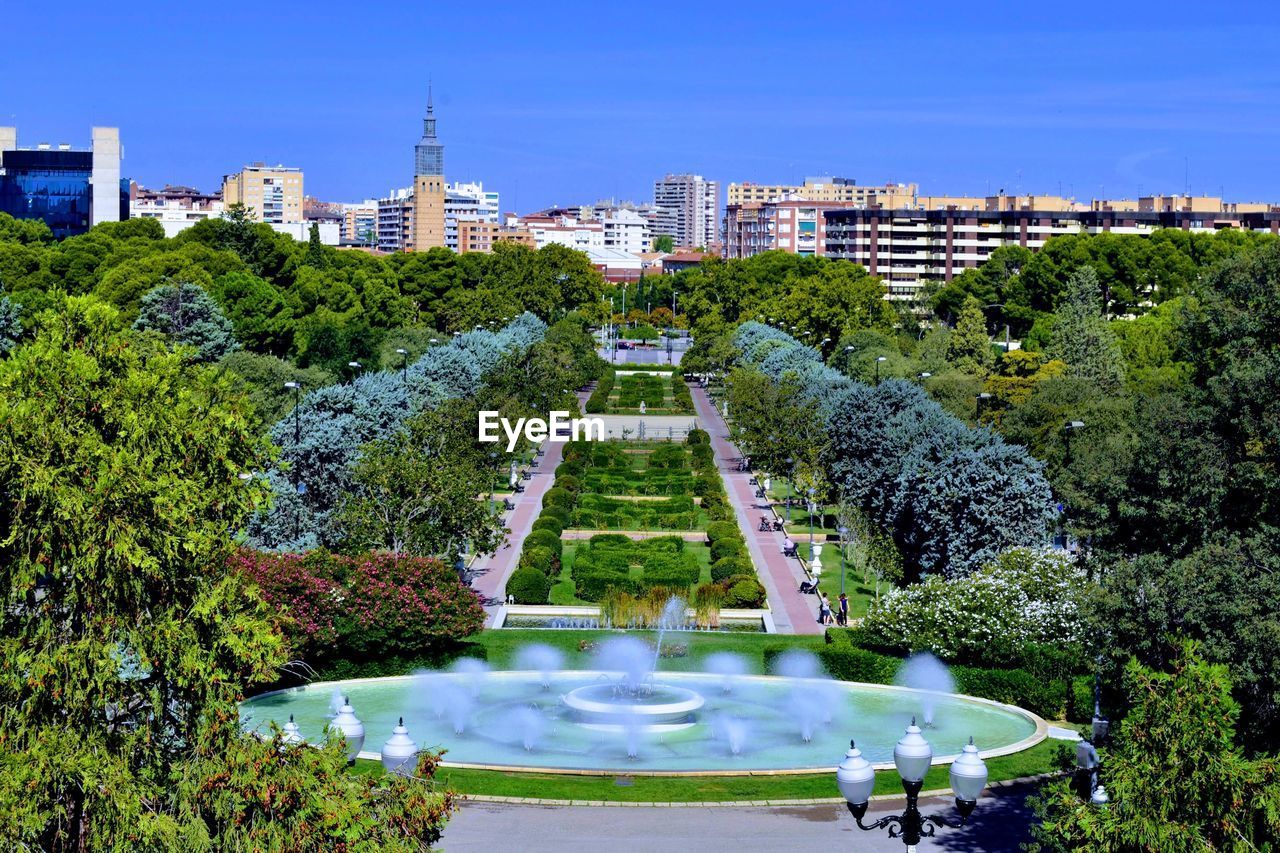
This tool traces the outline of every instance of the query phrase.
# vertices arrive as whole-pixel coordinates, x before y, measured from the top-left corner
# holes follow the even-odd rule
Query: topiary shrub
[[[741,539],[735,538],[725,538],[713,542],[710,547],[711,557],[712,561],[717,561],[726,557],[732,557],[744,555],[744,545]]]
[[[587,601],[598,601],[611,589],[635,594],[640,591],[641,586],[624,573],[607,571],[593,571],[580,573],[575,565],[574,575],[577,597]]]
[[[544,547],[530,547],[526,546],[520,558],[519,566],[533,568],[550,577],[558,574],[560,570],[560,559],[551,549]]]
[[[561,462],[555,470],[554,474],[557,479],[567,476],[582,477],[584,470],[583,466],[575,460]]]
[[[686,444],[692,446],[709,444],[710,438],[708,431],[696,428],[689,431],[686,440]]]
[[[540,510],[539,518],[551,518],[559,522],[562,528],[568,528],[571,515],[571,511],[563,507],[555,506],[545,506]]]
[[[710,567],[712,581],[721,582],[740,575],[750,575],[754,570],[752,564],[742,556],[729,556],[715,561]]]
[[[709,543],[713,543],[718,540],[726,538],[737,537],[739,533],[738,526],[730,522],[719,521],[708,524],[706,530],[707,539]]]
[[[563,523],[556,518],[547,516],[545,514],[534,521],[531,527],[532,531],[542,530],[546,530],[554,533],[557,538],[562,534],[565,528]]]
[[[536,547],[545,548],[553,552],[557,558],[561,557],[563,552],[563,542],[559,536],[546,529],[537,529],[532,531],[525,537],[524,546],[526,550]]]
[[[575,495],[581,490],[581,481],[577,476],[566,474],[564,475],[558,475],[555,482],[556,487],[567,491]]]
[[[571,509],[575,502],[575,496],[567,490],[557,487],[553,487],[546,492],[543,498],[543,506],[548,506],[561,507],[567,509]]]
[[[754,577],[744,576],[738,576],[729,579],[725,584],[726,588],[724,604],[725,608],[758,608],[762,606],[766,597],[766,592],[763,586]]]
[[[517,568],[508,581],[506,587],[507,593],[514,597],[516,603],[523,604],[546,604],[552,585],[551,579],[544,573],[534,568],[528,567]]]

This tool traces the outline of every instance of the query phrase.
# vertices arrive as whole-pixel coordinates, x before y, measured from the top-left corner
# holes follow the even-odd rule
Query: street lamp
[[[814,559],[814,514],[816,507],[816,503],[815,499],[816,489],[811,487],[807,490],[808,498],[808,504],[810,527],[810,539],[809,560],[811,564]]]
[[[795,461],[792,457],[788,457],[785,461],[788,467],[789,476],[786,502],[787,514],[787,524],[791,524],[791,509],[792,497],[795,487],[794,481],[795,475]]]
[[[1071,461],[1071,439],[1074,433],[1084,428],[1084,422],[1076,420],[1065,422],[1063,429],[1065,452],[1064,465],[1069,465]]]
[[[987,392],[983,392],[976,395],[976,416],[977,420],[981,421],[982,412],[984,403],[992,398],[992,394]]]
[[[407,359],[408,351],[403,348],[398,348],[394,351],[402,357],[402,382],[407,382]],[[434,344],[434,339],[431,340]]]
[[[300,446],[300,395],[301,383],[294,381],[284,382],[284,387],[293,390],[295,401],[295,444],[294,448],[295,458],[292,468],[292,474],[293,488],[299,499],[299,505],[295,505],[294,520],[294,538],[296,542],[300,537],[300,507],[301,497],[305,492],[305,487],[299,479],[299,469],[301,453]]]
[[[875,383],[877,387],[880,382],[880,364],[888,360],[886,356],[878,356],[875,360]]]
[[[837,528],[840,536],[840,554],[841,560],[840,583],[840,595],[845,596],[845,551],[847,540],[848,528],[845,526],[841,526]]]
[[[890,838],[901,838],[908,851],[914,851],[922,838],[933,837],[937,828],[958,828],[964,825],[976,806],[977,800],[986,784],[988,771],[971,739],[951,766],[950,779],[960,820],[954,821],[940,815],[922,815],[918,808],[918,797],[932,759],[932,748],[913,719],[894,749],[894,762],[907,796],[906,809],[902,814],[886,816],[868,825],[862,822],[875,784],[875,770],[851,741],[849,750],[837,770],[837,785],[860,829],[870,831],[888,828]]]
[[[918,374],[918,377],[922,383],[933,375],[929,372],[922,372]]]

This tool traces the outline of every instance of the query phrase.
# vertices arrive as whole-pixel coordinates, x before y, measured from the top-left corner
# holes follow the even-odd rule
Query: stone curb
[[[651,802],[633,801],[564,800],[558,799],[509,797],[492,795],[478,795],[460,794],[460,799],[471,802],[562,807],[578,806],[599,807],[669,808],[788,807],[815,805],[842,805],[846,802],[840,797],[825,798],[731,801]],[[987,790],[997,790],[1017,785],[1033,783],[1059,777],[1062,773],[1054,772],[988,783]],[[950,788],[921,791],[920,798],[944,797],[953,794]],[[888,802],[904,800],[902,794],[883,794],[871,796],[871,802]]]

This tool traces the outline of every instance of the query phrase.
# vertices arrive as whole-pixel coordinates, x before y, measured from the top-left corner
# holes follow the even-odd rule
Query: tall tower
[[[432,89],[429,82],[428,102],[422,137],[415,147],[413,243],[409,248],[414,251],[425,251],[431,247],[445,247],[445,202],[444,147],[437,138]]]

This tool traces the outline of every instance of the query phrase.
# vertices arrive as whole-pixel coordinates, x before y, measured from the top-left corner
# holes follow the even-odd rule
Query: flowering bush
[[[285,629],[297,655],[311,662],[326,658],[359,658],[387,655],[416,655],[479,631],[485,618],[477,593],[460,581],[455,571],[440,560],[384,553],[350,557],[317,550],[304,555],[264,553],[245,549],[231,557],[232,568],[244,572],[259,586],[266,601],[286,616]]]
[[[1053,551],[1019,548],[1011,549],[971,575],[950,581],[935,575],[906,588],[891,592],[871,607],[862,625],[865,636],[884,646],[914,651],[927,650],[947,660],[981,660],[1001,657],[1014,648],[1030,643],[1073,644],[1083,639],[1079,609],[1086,579],[1069,557]]]

